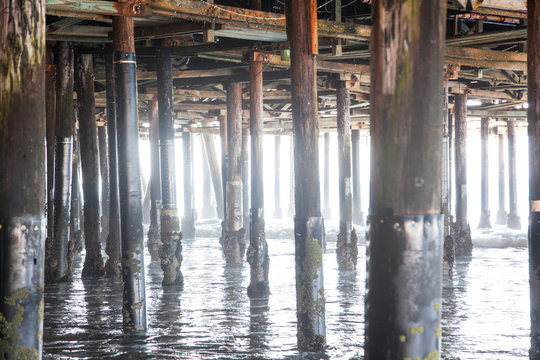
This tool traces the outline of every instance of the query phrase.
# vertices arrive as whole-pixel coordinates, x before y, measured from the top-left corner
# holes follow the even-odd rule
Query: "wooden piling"
[[[109,157],[107,128],[104,125],[97,128],[98,134],[99,164],[101,179],[101,240],[102,244],[106,244],[106,240],[109,232],[109,218],[110,202],[109,197],[110,193],[109,182],[109,166],[108,161]]]
[[[297,325],[297,342],[299,351],[321,351],[326,343],[325,302],[323,272],[323,246],[324,242],[323,219],[321,215],[319,167],[319,125],[317,109],[316,55],[317,51],[316,0],[303,0],[295,1],[287,0],[286,5],[286,15],[288,35],[291,45],[292,110],[294,139],[295,205],[295,253],[296,275]]]
[[[330,155],[329,157],[330,151],[330,133],[326,132],[323,137],[324,139],[324,153],[323,157],[324,161],[323,168],[324,179],[323,186],[323,196],[324,194],[323,203],[323,216],[327,219],[331,219],[330,198]]]
[[[252,59],[249,64],[250,78],[250,123],[251,145],[251,197],[250,240],[247,252],[247,260],[250,265],[250,283],[248,287],[247,292],[250,297],[260,297],[269,294],[269,263],[268,246],[265,236],[264,203],[263,144],[264,127],[263,118],[263,62]]]
[[[225,215],[226,223],[222,236],[221,241],[227,264],[237,264],[241,263],[244,255],[245,245],[244,232],[242,218],[242,187],[241,166],[242,104],[241,83],[236,82],[227,84],[227,133],[228,155],[228,172],[226,188],[226,211]]]
[[[144,260],[144,238],[142,220],[142,194],[139,163],[139,132],[137,106],[136,62],[133,32],[134,28],[133,17],[113,17],[113,42],[117,95],[117,124],[119,191],[121,223],[123,295],[123,319],[124,331],[145,331],[147,327],[146,312],[145,277]]]
[[[49,249],[52,245],[53,240],[54,218],[54,191],[55,141],[56,109],[56,75],[55,52],[50,44],[46,49],[46,93],[45,97],[46,111],[46,142],[47,170],[47,204],[46,208],[47,218],[47,234],[46,245],[45,266],[47,266],[47,260]],[[47,275],[45,275],[45,281],[47,281]]]
[[[454,240],[452,236],[452,223],[453,221],[451,209],[451,128],[452,117],[449,110],[448,101],[448,79],[445,71],[444,81],[444,89],[443,123],[443,133],[442,152],[443,156],[442,167],[441,191],[442,203],[441,210],[444,217],[444,231],[443,254],[443,274],[450,275],[453,273],[453,267],[455,259]]]
[[[84,237],[86,254],[82,273],[83,277],[101,276],[104,272],[104,262],[101,254],[100,227],[99,171],[97,137],[97,128],[95,108],[92,54],[77,54],[76,61],[75,82],[79,106],[80,152],[83,178],[84,226]]]
[[[150,187],[150,220],[149,229],[147,234],[148,238],[148,248],[152,259],[159,259],[159,251],[161,244],[160,219],[161,197],[161,183],[159,145],[159,127],[158,104],[157,95],[152,100],[150,114],[150,131],[149,135],[150,145],[150,160],[151,164]]]
[[[517,213],[517,185],[516,180],[517,176],[516,165],[516,130],[515,119],[511,118],[507,119],[508,137],[508,173],[509,179],[508,183],[509,187],[509,211],[507,223],[508,228],[513,229],[521,229],[521,224],[519,215]]]
[[[208,134],[204,134],[203,137],[206,158],[208,163],[209,168],[215,195],[218,218],[220,219],[224,219],[223,191],[222,178],[222,173],[220,173],[219,166],[218,158],[215,145],[214,136]]]
[[[249,168],[249,154],[250,150],[249,146],[250,140],[250,132],[248,126],[243,126],[242,131],[242,147],[241,151],[242,163],[242,170],[241,168],[242,176],[242,214],[244,234],[246,241],[249,241],[250,237],[250,188],[249,183],[250,179]]]
[[[369,226],[367,241],[368,272],[366,290],[366,335],[364,348],[366,360],[383,359],[439,359],[440,348],[443,218],[441,211],[441,181],[443,109],[443,73],[446,2],[426,0],[410,2],[381,0],[373,2],[372,16],[373,22],[371,45],[371,177]]]
[[[216,203],[212,194],[212,179],[211,175],[210,166],[206,152],[204,142],[203,135],[201,134],[199,143],[200,145],[201,154],[203,161],[202,167],[203,185],[203,206],[201,214],[201,219],[206,219],[215,218],[216,211],[213,207]]]
[[[183,172],[184,180],[183,184],[184,188],[184,215],[182,219],[181,226],[183,238],[195,238],[195,224],[193,204],[193,177],[192,154],[192,136],[190,132],[185,132],[182,134],[183,152]]]
[[[361,194],[360,171],[360,162],[361,158],[360,149],[360,130],[355,129],[351,131],[352,151],[352,175],[351,182],[352,180],[353,203],[353,223],[361,226],[365,226],[364,215],[361,208]]]
[[[72,277],[71,264],[72,260],[69,255],[70,241],[70,218],[73,144],[73,124],[74,118],[73,107],[74,71],[74,54],[70,43],[60,42],[57,46],[56,59],[57,57],[56,110],[55,141],[54,200],[53,210],[54,214],[54,224],[53,237],[47,247],[46,256],[45,276],[46,282],[70,281]]]
[[[108,152],[109,184],[109,229],[106,241],[106,253],[108,257],[105,267],[105,272],[108,277],[121,278],[121,244],[120,233],[121,229],[120,220],[120,210],[118,180],[118,158],[117,135],[117,121],[116,84],[114,71],[113,56],[112,54],[105,55],[106,67],[107,130],[108,134]]]
[[[504,142],[504,134],[501,128],[499,128],[498,139],[498,206],[498,210],[495,223],[501,225],[506,225],[508,216],[508,214],[505,209],[505,193],[506,189],[505,174],[505,165]]]
[[[473,247],[467,213],[467,180],[466,161],[467,114],[466,106],[467,98],[467,94],[455,94],[455,157],[455,189],[456,199],[455,203],[456,209],[455,211],[456,215],[455,222],[453,226],[453,235],[455,250],[455,256],[471,256]]]
[[[41,358],[43,335],[44,246],[46,237],[45,197],[46,193],[45,164],[46,113],[45,100],[46,87],[45,82],[45,14],[44,1],[14,0],[0,0],[0,34],[0,127],[2,131],[0,135],[0,244],[0,307],[1,350],[2,357],[9,359]]]
[[[164,272],[163,285],[183,285],[183,276],[180,268],[182,260],[182,236],[178,214],[176,192],[175,153],[174,139],[175,133],[173,116],[174,112],[173,95],[172,62],[169,48],[164,46],[157,46],[157,72],[158,102],[160,146],[161,176],[162,206],[161,215],[161,239],[162,243],[160,256],[161,260],[161,266]]]
[[[339,232],[337,238],[337,250],[336,250],[338,266],[339,270],[352,270],[356,268],[358,252],[358,248],[356,232],[353,228],[352,223],[352,198],[351,179],[352,175],[351,162],[351,140],[350,117],[350,92],[343,81],[339,81],[336,91],[337,103],[337,123],[338,145],[339,188],[339,203],[340,209]]]
[[[75,117],[74,125],[73,138],[72,174],[71,191],[70,224],[70,240],[73,245],[72,250],[75,254],[82,252],[82,243],[83,221],[82,207],[81,182],[80,150],[79,131],[77,130],[78,124],[78,116],[76,111],[74,115]]]
[[[280,184],[281,180],[281,135],[275,135],[274,138],[274,218],[278,219],[282,218],[281,197],[281,188]]]
[[[222,114],[218,115],[219,125],[221,149],[221,175],[222,179],[221,184],[222,184],[223,214],[223,218],[224,220],[222,226],[223,231],[225,231],[227,224],[226,218],[227,208],[227,192],[228,170],[228,133],[227,116]]]
[[[529,196],[530,204],[528,237],[529,261],[530,309],[531,346],[529,352],[529,359],[540,359],[540,279],[538,275],[540,271],[540,147],[540,27],[540,4],[534,0],[527,0],[527,25],[528,31],[527,43],[528,59],[528,111],[529,167]]]
[[[489,172],[488,151],[489,129],[489,118],[485,117],[481,119],[481,215],[479,223],[478,228],[482,229],[485,228],[491,228],[490,214],[489,205]]]
[[[295,209],[294,194],[294,140],[292,134],[289,138],[289,175],[290,173],[289,180],[289,204],[288,213],[289,217],[294,218]]]

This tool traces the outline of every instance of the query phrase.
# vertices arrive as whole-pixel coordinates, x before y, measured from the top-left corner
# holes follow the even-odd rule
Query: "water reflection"
[[[296,319],[294,261],[294,241],[290,239],[269,239],[271,262],[270,276],[271,296],[249,300],[246,290],[249,279],[249,266],[245,264],[231,267],[225,265],[217,238],[197,238],[184,241],[184,261],[182,265],[185,282],[183,289],[162,287],[159,261],[151,262],[147,257],[147,302],[149,330],[145,335],[123,334],[121,313],[122,291],[120,282],[104,279],[80,280],[81,259],[74,263],[74,283],[47,285],[45,291],[44,359],[104,358],[139,359],[153,358],[166,359],[297,359],[302,358],[363,359],[365,273],[365,247],[359,246],[358,270],[338,273],[335,252],[335,241],[330,241],[324,256],[327,331],[328,347],[325,354],[299,354],[296,350]],[[526,356],[528,347],[528,273],[527,252],[526,248],[477,248],[471,261],[458,261],[453,278],[445,278],[443,292],[443,335],[442,354],[444,359],[518,359]]]

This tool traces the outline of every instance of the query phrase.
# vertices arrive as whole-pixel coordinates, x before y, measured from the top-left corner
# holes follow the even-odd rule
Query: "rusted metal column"
[[[147,327],[144,258],[144,237],[142,221],[142,194],[139,163],[139,132],[137,108],[136,58],[133,33],[134,29],[133,17],[113,17],[113,32],[114,66],[117,94],[117,125],[119,189],[121,224],[123,295],[123,319],[124,331],[145,331]]]
[[[441,193],[443,105],[443,78],[446,2],[425,0],[411,2],[380,0],[373,3],[371,102],[371,174],[369,228],[367,236],[368,275],[366,289],[366,329],[365,350],[366,360],[383,359],[439,359],[441,319],[443,216],[441,212]]]
[[[489,174],[488,151],[489,129],[489,118],[482,118],[481,121],[481,215],[479,223],[478,228],[491,228],[489,204]]]
[[[54,170],[55,158],[54,154],[55,148],[56,103],[56,76],[55,53],[53,47],[49,45],[46,49],[46,93],[45,97],[46,111],[46,141],[47,149],[46,153],[47,159],[47,208],[47,231],[45,263],[47,267],[47,254],[48,250],[52,244],[53,239],[54,219]]]
[[[105,272],[108,277],[121,278],[121,253],[119,200],[118,175],[117,123],[116,100],[116,86],[113,61],[113,55],[105,55],[106,65],[106,83],[107,113],[108,151],[109,185],[109,229],[106,241],[106,251],[108,259],[105,265]]]
[[[242,158],[242,211],[243,225],[245,238],[248,242],[250,238],[250,192],[249,194],[250,187],[249,180],[250,176],[249,171],[249,154],[250,131],[249,127],[246,126],[242,128],[242,150],[241,148]]]
[[[323,200],[323,214],[326,219],[331,219],[330,196],[329,192],[330,190],[330,159],[329,155],[330,151],[330,133],[326,132],[328,133],[324,133],[324,157],[323,155],[324,160],[323,171],[324,175],[323,190],[324,197]]]
[[[101,276],[104,272],[104,262],[101,254],[100,229],[99,166],[98,160],[97,129],[95,107],[92,56],[88,54],[77,54],[75,77],[77,96],[79,106],[80,150],[83,180],[84,218],[84,234],[86,254],[82,273],[82,277]]]
[[[505,165],[504,142],[504,135],[503,131],[500,126],[498,129],[498,202],[499,208],[497,214],[495,223],[501,225],[505,225],[507,222],[508,214],[505,209],[505,193],[506,189],[505,174]]]
[[[508,168],[509,182],[509,211],[507,223],[508,228],[513,229],[521,229],[520,218],[517,213],[517,186],[516,179],[517,175],[516,168],[516,130],[515,119],[510,118],[507,120],[508,136],[508,162],[509,170]]]
[[[207,162],[209,167],[216,200],[217,213],[219,219],[224,219],[223,191],[222,178],[220,174],[218,158],[215,145],[214,136],[212,135],[204,134],[203,137],[205,150],[205,154]]]
[[[326,343],[325,303],[323,271],[323,246],[324,242],[323,219],[321,215],[319,167],[319,126],[317,108],[316,57],[318,50],[316,0],[301,0],[295,1],[287,0],[286,13],[288,35],[291,45],[292,110],[294,142],[295,200],[295,253],[296,275],[297,325],[297,343],[300,351],[318,351],[323,349]]]
[[[358,252],[357,236],[352,224],[352,213],[351,164],[351,140],[350,117],[350,92],[344,81],[339,81],[336,91],[337,103],[337,123],[338,145],[339,185],[339,202],[340,210],[339,233],[337,237],[337,259],[339,270],[352,270],[356,268]]]
[[[529,196],[530,204],[528,237],[529,261],[529,274],[530,296],[531,345],[528,357],[532,360],[540,359],[540,278],[537,274],[540,274],[540,100],[540,4],[534,0],[527,0],[528,40],[527,40],[528,62],[528,123],[529,155]]]
[[[73,125],[74,117],[73,113],[74,63],[73,50],[70,43],[60,42],[57,46],[56,56],[57,60],[56,106],[55,147],[55,160],[54,201],[53,209],[54,215],[54,226],[53,237],[47,247],[46,255],[45,278],[47,282],[70,281],[72,276],[71,269],[71,260],[69,251],[70,245],[70,218],[71,196],[73,140]]]
[[[353,207],[353,223],[361,226],[365,226],[364,215],[361,208],[361,195],[360,172],[360,130],[354,129],[356,130],[352,130],[351,136],[352,144],[352,177]]]
[[[219,129],[220,131],[221,153],[221,170],[222,182],[223,206],[223,216],[222,231],[226,231],[227,223],[226,219],[227,207],[227,192],[228,170],[228,164],[229,160],[228,155],[228,127],[227,123],[228,123],[226,115],[220,114],[218,118],[220,125]]]
[[[44,311],[43,298],[44,280],[43,275],[46,232],[45,197],[46,193],[45,142],[46,135],[45,78],[45,14],[44,1],[12,0],[0,0],[0,65],[0,175],[0,271],[0,303],[1,355],[7,359],[40,359],[43,341],[43,319]]]
[[[109,230],[109,211],[110,205],[109,196],[110,192],[109,183],[109,169],[108,160],[109,156],[108,151],[108,139],[107,128],[101,125],[98,129],[99,164],[101,179],[101,242],[105,245]]]
[[[184,214],[181,225],[183,238],[195,238],[195,230],[193,202],[193,184],[192,161],[192,135],[188,132],[183,132],[182,136],[183,150],[183,172],[184,180],[183,184],[184,188]]]
[[[162,209],[160,214],[161,220],[161,236],[162,244],[160,256],[161,260],[161,266],[164,272],[163,285],[183,285],[183,276],[181,271],[182,253],[182,235],[178,216],[176,192],[175,153],[174,139],[175,133],[173,116],[174,112],[173,95],[172,65],[169,47],[157,46],[157,84],[158,89],[160,150],[161,173]]]
[[[148,248],[152,259],[159,259],[159,251],[161,243],[160,221],[161,195],[161,184],[159,144],[159,127],[158,104],[157,96],[154,96],[151,103],[150,120],[150,132],[149,136],[150,142],[150,160],[151,164],[150,187],[150,223],[148,233]]]
[[[455,201],[456,211],[455,209],[456,216],[453,231],[453,235],[455,250],[455,256],[471,256],[473,247],[467,213],[467,179],[466,162],[467,112],[466,108],[467,94],[455,94],[455,191],[456,197]]]
[[[245,247],[245,242],[242,218],[242,192],[241,159],[242,109],[242,104],[241,83],[231,83],[227,85],[227,121],[228,155],[228,177],[226,187],[226,206],[225,221],[226,225],[222,235],[221,242],[227,264],[236,264],[241,263],[244,255]]]
[[[250,78],[250,123],[251,145],[251,207],[250,230],[250,240],[247,252],[247,260],[250,265],[250,283],[248,287],[247,292],[250,297],[259,297],[269,294],[269,263],[268,246],[265,236],[264,206],[263,141],[264,130],[263,117],[263,66],[262,61],[257,61],[252,59],[249,64]]]
[[[281,188],[280,184],[281,178],[281,158],[281,135],[275,135],[274,138],[274,218],[278,218],[278,219],[282,218],[281,197]]]

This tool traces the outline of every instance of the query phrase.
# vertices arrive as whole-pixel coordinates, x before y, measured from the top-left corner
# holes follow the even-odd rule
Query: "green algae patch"
[[[28,295],[26,288],[21,288],[9,296],[4,299],[5,305],[17,308],[15,314],[11,320],[7,319],[4,314],[0,313],[0,359],[18,359],[22,360],[33,359],[38,359],[39,355],[37,349],[33,348],[28,348],[23,345],[19,345],[20,340],[19,331],[19,327],[22,325],[25,308],[19,302],[26,299]]]

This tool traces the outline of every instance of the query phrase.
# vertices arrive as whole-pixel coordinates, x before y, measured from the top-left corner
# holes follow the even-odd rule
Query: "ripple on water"
[[[121,282],[104,279],[80,280],[81,259],[74,264],[74,282],[70,284],[50,284],[45,289],[44,359],[91,359],[100,358],[133,359],[297,359],[303,358],[363,359],[365,248],[359,245],[358,271],[338,272],[335,256],[335,242],[330,240],[324,256],[328,348],[326,354],[299,354],[296,350],[296,319],[294,257],[294,242],[288,239],[269,239],[271,296],[250,300],[246,293],[249,277],[249,265],[225,266],[218,239],[214,237],[187,240],[183,242],[184,260],[182,266],[185,282],[183,290],[161,288],[161,266],[146,257],[148,330],[145,335],[123,334],[121,313],[122,293]],[[520,359],[528,354],[528,273],[527,250],[523,248],[494,248],[483,247],[474,249],[474,257],[469,261],[457,261],[453,279],[445,279],[443,293],[443,334],[442,353],[444,359]]]

